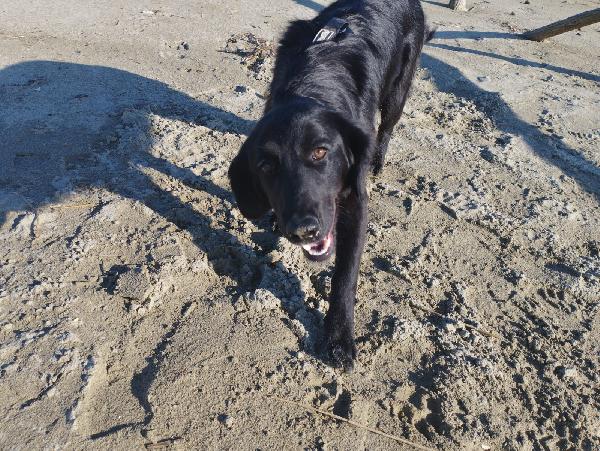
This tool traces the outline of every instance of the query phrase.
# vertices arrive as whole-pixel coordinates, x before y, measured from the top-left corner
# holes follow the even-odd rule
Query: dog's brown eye
[[[258,165],[259,169],[263,172],[267,173],[272,171],[273,169],[273,164],[268,161],[261,161]]]
[[[325,157],[327,153],[326,149],[322,147],[317,147],[319,148],[315,148],[312,152],[311,157],[313,161],[317,161],[321,160]]]
[[[275,172],[277,168],[277,163],[275,160],[271,159],[264,159],[258,163],[258,167],[260,171],[267,174]]]

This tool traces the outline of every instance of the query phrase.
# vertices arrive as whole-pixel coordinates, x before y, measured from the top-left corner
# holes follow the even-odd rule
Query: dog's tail
[[[437,30],[436,26],[432,28],[427,24],[425,24],[424,31],[424,42],[426,43],[432,40]]]

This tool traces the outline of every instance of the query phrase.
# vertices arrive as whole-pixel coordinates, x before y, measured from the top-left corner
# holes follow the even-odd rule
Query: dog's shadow
[[[133,141],[131,146],[114,146],[110,141],[117,127],[124,127],[123,118],[132,110],[141,135],[150,134],[151,120],[142,116],[144,111],[169,119],[199,124],[218,132],[248,134],[255,123],[169,88],[166,84],[115,68],[46,61],[32,61],[9,66],[0,72],[0,227],[10,218],[13,228],[26,212],[35,212],[39,207],[57,202],[61,196],[72,191],[100,188],[144,204],[165,219],[190,233],[196,246],[205,253],[217,275],[230,277],[237,284],[231,299],[239,298],[240,294],[259,288],[270,291],[277,297],[282,297],[282,291],[263,281],[284,278],[288,293],[292,291],[295,305],[290,306],[289,300],[281,303],[289,316],[299,320],[309,335],[316,330],[313,316],[293,315],[303,305],[305,298],[299,279],[280,263],[268,264],[264,256],[253,247],[242,243],[226,224],[216,227],[209,217],[178,197],[177,193],[164,190],[148,175],[149,171],[171,177],[217,198],[225,210],[235,208],[231,191],[194,172],[151,154],[151,139]],[[239,269],[245,267],[257,273],[250,278]],[[320,358],[311,346],[305,346],[305,351]],[[263,254],[268,252],[263,241],[257,244]],[[321,338],[307,337],[309,343],[317,343]],[[268,230],[268,220],[262,224]]]
[[[496,92],[486,91],[471,81],[457,68],[426,52],[421,55],[421,66],[431,74],[433,82],[439,91],[453,94],[471,101],[488,117],[492,120],[496,127],[501,131],[508,134],[522,137],[524,141],[539,158],[556,167],[565,175],[572,178],[583,191],[591,195],[596,201],[600,203],[600,169],[595,162],[586,157],[583,153],[567,144],[559,138],[542,132],[538,127],[525,121],[509,106],[500,93]],[[572,74],[588,80],[594,80],[593,75],[574,71]],[[550,66],[550,70],[566,73],[567,69]],[[439,44],[428,44],[432,47],[446,48]],[[525,64],[517,61],[518,64]]]

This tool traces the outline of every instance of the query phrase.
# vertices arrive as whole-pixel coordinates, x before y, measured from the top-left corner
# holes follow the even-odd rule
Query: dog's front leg
[[[356,298],[357,282],[365,237],[367,221],[367,195],[365,191],[359,195],[354,190],[340,203],[336,230],[336,257],[331,289],[329,310],[325,318],[325,328],[328,350],[335,366],[341,366],[347,371],[352,370],[356,351],[354,340],[354,306]]]

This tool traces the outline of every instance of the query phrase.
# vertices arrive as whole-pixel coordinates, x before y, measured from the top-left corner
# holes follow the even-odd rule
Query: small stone
[[[467,338],[470,334],[467,329],[459,329],[457,334],[463,338]]]
[[[235,90],[236,93],[242,94],[247,92],[248,90],[248,88],[244,86],[240,85],[237,85],[234,90]]]
[[[488,76],[478,76],[477,79],[479,82],[486,82],[490,81],[490,77]]]
[[[454,333],[456,330],[456,328],[454,324],[450,323],[445,323],[444,327],[446,331],[450,333]]]
[[[577,370],[574,368],[567,368],[560,366],[557,370],[557,371],[559,375],[562,379],[571,379],[576,377],[577,375]]]
[[[428,288],[432,288],[436,287],[440,285],[440,279],[435,276],[431,276],[433,277],[429,277],[426,281],[426,284]]]
[[[218,421],[221,423],[226,427],[230,430],[233,426],[233,418],[226,414],[221,414],[220,416],[219,414]]]
[[[186,52],[190,48],[188,43],[184,41],[180,43],[177,48],[179,50],[186,50]]]

